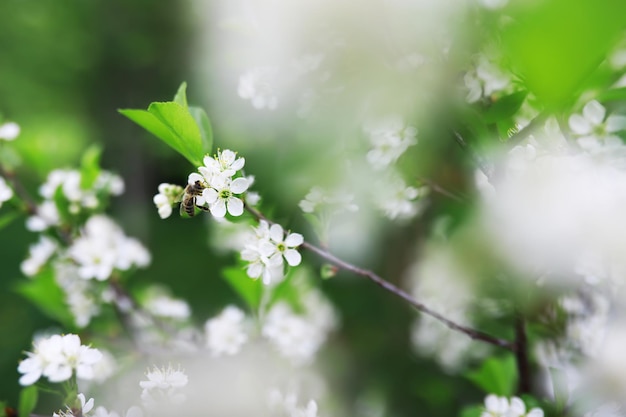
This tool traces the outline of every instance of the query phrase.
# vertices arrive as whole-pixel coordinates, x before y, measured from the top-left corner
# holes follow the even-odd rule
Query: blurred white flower
[[[0,125],[0,140],[12,141],[18,137],[20,133],[20,126],[16,123],[12,122],[8,122]]]
[[[405,183],[400,177],[393,175],[389,175],[386,179],[382,180],[380,184],[373,190],[376,194],[374,196],[377,205],[390,220],[397,220],[409,219],[419,214],[423,206],[423,202],[420,198],[428,194],[428,188],[424,186],[419,188],[408,186]]]
[[[61,382],[70,379],[75,370],[77,378],[89,380],[94,378],[94,367],[102,358],[100,351],[81,344],[80,339],[77,335],[69,334],[64,336],[56,335],[34,341],[34,352],[27,352],[28,358],[21,361],[18,367],[18,371],[23,374],[19,381],[21,385],[30,385],[36,382],[41,376],[45,376],[50,382]]]
[[[569,125],[572,131],[578,138],[578,144],[584,149],[592,153],[598,153],[604,151],[614,151],[618,149],[624,152],[625,148],[622,141],[615,133],[621,131],[626,130],[626,116],[612,115],[606,116],[606,109],[597,100],[592,100],[586,104],[583,108],[582,114],[574,114],[569,117]]]
[[[485,55],[479,55],[476,61],[475,67],[468,71],[464,77],[465,86],[469,90],[466,97],[466,102],[473,103],[483,98],[489,98],[495,93],[501,92],[507,89],[511,83],[511,77],[500,68]]]
[[[248,338],[244,328],[245,313],[235,306],[228,306],[217,316],[207,321],[204,326],[206,335],[206,345],[213,356],[230,355],[236,355]]]
[[[9,200],[13,197],[13,191],[9,186],[6,181],[3,177],[0,177],[0,206],[1,208],[3,203]]]
[[[184,371],[179,368],[175,369],[170,365],[160,368],[155,365],[152,369],[147,371],[145,375],[147,379],[139,382],[140,387],[143,389],[141,398],[145,406],[152,408],[162,405],[182,403],[186,397],[182,390],[188,383],[188,377]]]
[[[20,268],[24,275],[31,277],[37,274],[55,252],[57,251],[58,245],[56,241],[46,236],[42,235],[37,243],[29,247],[29,253],[28,258],[21,263]]]
[[[278,105],[277,87],[278,69],[275,67],[266,67],[254,68],[248,71],[239,78],[238,93],[242,99],[249,100],[254,108],[260,110],[266,108],[270,110],[275,110]]]
[[[80,236],[76,238],[68,250],[68,256],[79,264],[79,275],[86,280],[94,278],[101,281],[108,279],[114,269],[126,270],[132,267],[146,267],[150,262],[150,254],[138,241],[125,235],[120,227],[107,217],[103,215],[94,215],[88,219],[83,228]]]
[[[26,227],[29,231],[38,232],[44,231],[50,227],[60,225],[60,216],[55,202],[51,200],[45,200],[36,208],[36,214],[28,218],[26,222]]]
[[[416,136],[418,131],[415,127],[406,125],[401,117],[397,116],[391,116],[377,122],[367,125],[364,129],[369,138],[372,148],[367,154],[367,161],[376,169],[382,169],[387,167],[396,162],[401,155],[411,146],[417,143]]]
[[[178,320],[187,320],[191,314],[191,310],[188,304],[185,300],[173,298],[167,294],[156,292],[158,293],[151,294],[143,304],[145,309],[153,316]]]

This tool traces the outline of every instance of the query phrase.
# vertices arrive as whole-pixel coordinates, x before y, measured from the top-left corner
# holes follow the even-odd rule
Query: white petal
[[[300,246],[303,242],[303,237],[301,234],[297,233],[291,233],[286,238],[284,243],[289,247],[295,247]]]
[[[269,235],[272,240],[276,242],[282,242],[284,237],[283,228],[278,224],[273,224],[270,228]]]
[[[239,216],[243,214],[244,208],[243,202],[238,198],[234,197],[232,197],[228,199],[227,204],[228,213],[229,213],[233,216]]]
[[[242,156],[241,158],[239,158],[232,163],[231,168],[232,169],[236,171],[237,171],[243,168],[245,164],[245,160]]]
[[[544,417],[544,412],[542,409],[538,408],[534,407],[536,408],[532,408],[526,416],[527,417]]]
[[[213,216],[218,217],[224,217],[226,213],[226,205],[224,200],[219,199],[214,203],[210,206],[210,211]]]
[[[509,414],[515,415],[516,416],[520,416],[524,414],[526,410],[524,402],[518,397],[515,397],[511,398],[510,403]]]
[[[215,189],[211,188],[205,188],[202,193],[202,196],[208,204],[212,204],[216,202],[218,199],[219,194],[218,193]]]
[[[606,114],[605,108],[597,101],[593,100],[586,104],[583,109],[583,116],[594,125],[598,125],[602,123]]]
[[[581,135],[585,135],[591,133],[591,125],[587,119],[578,114],[575,114],[569,117],[569,125],[572,131],[576,134]]]
[[[236,179],[231,183],[230,188],[231,192],[235,193],[236,194],[240,194],[244,192],[248,189],[248,182],[245,178],[241,177]]]
[[[284,252],[284,256],[287,262],[290,266],[296,266],[300,264],[302,258],[300,254],[297,250],[293,249],[289,249]]]
[[[204,182],[204,180],[203,176],[197,173],[191,173],[188,177],[188,184],[195,184],[196,181]]]
[[[606,121],[606,130],[611,133],[626,130],[626,116],[610,115]]]
[[[252,278],[256,279],[260,277],[263,272],[264,269],[262,264],[260,263],[253,263],[255,264],[250,264],[247,269],[247,275],[251,278]]]

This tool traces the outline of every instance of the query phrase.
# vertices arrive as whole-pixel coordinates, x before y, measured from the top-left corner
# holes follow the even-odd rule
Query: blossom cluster
[[[167,218],[172,214],[171,206],[181,201],[181,212],[189,210],[188,215],[193,215],[196,207],[209,211],[217,218],[223,218],[227,213],[233,216],[239,216],[243,213],[244,205],[242,199],[237,196],[247,191],[252,182],[252,179],[240,176],[235,178],[245,165],[245,159],[230,150],[218,151],[217,155],[213,156],[206,155],[203,160],[204,165],[198,168],[199,173],[191,173],[188,177],[188,185],[183,192],[181,187],[165,183],[159,185],[159,193],[153,199],[161,218]]]
[[[170,364],[166,367],[159,367],[155,366],[145,373],[146,380],[142,380],[139,384],[142,389],[141,399],[146,407],[151,408],[169,404],[179,404],[183,402],[186,397],[182,390],[188,383],[188,377],[184,371],[179,368],[173,368]]]
[[[301,234],[293,233],[286,235],[282,227],[276,223],[270,226],[267,221],[261,220],[258,227],[254,229],[254,233],[250,233],[244,248],[241,252],[241,258],[248,262],[247,271],[248,276],[255,279],[261,277],[264,284],[269,285],[273,282],[275,283],[283,279],[284,273],[284,260],[290,266],[296,266],[300,264],[302,258],[296,248],[303,243],[303,238]]]
[[[294,393],[284,394],[276,389],[272,389],[269,394],[269,403],[270,409],[282,416],[289,417],[318,417],[318,406],[316,400],[310,400],[303,406],[298,405],[298,398]]]
[[[327,339],[328,335],[337,325],[337,316],[332,306],[319,292],[311,290],[304,295],[302,302],[304,310],[303,314],[297,314],[290,305],[285,302],[280,302],[273,306],[267,314],[262,329],[262,334],[278,351],[281,355],[289,359],[296,365],[308,364],[312,362],[318,350]]]
[[[481,417],[543,417],[544,413],[542,409],[535,407],[526,412],[526,406],[522,400],[518,397],[513,397],[509,399],[505,397],[501,397],[491,394],[486,397],[484,402],[485,406],[485,410],[481,413]]]
[[[54,335],[34,341],[34,352],[27,352],[28,358],[21,361],[17,369],[22,375],[19,381],[21,385],[31,385],[38,381],[43,375],[51,382],[61,382],[70,379],[74,373],[78,379],[90,380],[95,378],[94,366],[102,359],[102,353],[97,349],[81,344],[79,336],[72,334],[65,335]]]
[[[110,196],[118,196],[124,192],[124,182],[120,177],[107,171],[101,171],[91,186],[87,187],[83,184],[85,180],[82,173],[77,170],[68,170],[60,169],[50,172],[45,183],[39,189],[39,194],[45,199],[37,208],[36,214],[28,218],[26,226],[29,230],[37,232],[46,230],[51,227],[60,226],[63,220],[63,215],[65,211],[71,215],[76,215],[85,211],[92,212],[103,204],[103,199]],[[63,208],[58,206],[60,199],[62,199]]]
[[[244,327],[245,313],[235,306],[228,306],[217,316],[209,320],[205,323],[206,345],[210,352],[214,356],[229,355],[233,355],[239,352],[243,344],[249,339]]]

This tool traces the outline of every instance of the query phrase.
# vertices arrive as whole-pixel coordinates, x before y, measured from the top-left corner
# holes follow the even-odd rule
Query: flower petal
[[[233,216],[239,216],[243,214],[244,208],[243,202],[238,198],[234,197],[230,197],[232,198],[229,198],[226,204],[227,205],[228,213],[229,213]]]
[[[282,242],[284,237],[283,227],[278,224],[274,224],[270,227],[269,234],[270,239],[276,242]]]
[[[220,199],[219,199],[213,203],[210,207],[210,211],[213,216],[218,217],[224,217],[226,213],[226,204],[224,200]]]
[[[585,119],[586,119],[594,125],[598,125],[602,123],[606,114],[606,110],[597,100],[592,100],[584,106],[583,111],[583,115]]]
[[[569,120],[568,120],[570,128],[575,134],[580,135],[588,135],[591,131],[591,125],[587,119],[578,114],[573,114],[575,115],[570,116]]]
[[[606,121],[606,131],[611,133],[626,130],[626,116],[610,115]]]
[[[284,243],[289,247],[295,247],[300,246],[303,242],[303,237],[301,234],[297,233],[291,233],[286,238]]]
[[[235,193],[236,194],[240,194],[244,192],[248,189],[248,184],[249,186],[247,179],[246,179],[242,177],[236,179],[231,183],[230,188],[231,192]]]
[[[297,250],[293,249],[289,249],[284,252],[284,256],[287,262],[290,266],[296,266],[300,264],[302,258],[300,254]]]

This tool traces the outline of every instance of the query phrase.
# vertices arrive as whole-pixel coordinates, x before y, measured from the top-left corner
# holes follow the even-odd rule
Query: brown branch
[[[516,364],[519,378],[518,383],[518,394],[523,394],[530,393],[531,389],[531,384],[529,363],[528,354],[528,344],[525,323],[525,321],[522,315],[518,313],[515,319],[515,343],[514,341]]]
[[[18,197],[21,199],[25,206],[25,210],[27,214],[33,215],[37,213],[37,206],[35,202],[25,188],[17,178],[14,172],[6,170],[3,166],[0,165],[0,174],[8,180],[13,185],[13,189]]]
[[[464,202],[466,199],[462,196],[448,190],[437,183],[427,178],[421,177],[416,178],[421,182],[428,186],[429,188],[438,193],[449,198],[458,202]]]
[[[403,300],[419,311],[432,317],[441,322],[451,329],[462,333],[473,339],[510,350],[515,351],[515,346],[512,342],[492,336],[483,332],[457,323],[432,310],[422,303],[413,298],[410,294],[369,270],[358,267],[347,262],[324,250],[305,241],[301,247],[310,251],[339,268],[344,270],[369,279],[382,288]],[[262,213],[246,204],[246,208],[257,220],[264,220],[273,223],[266,218]]]

